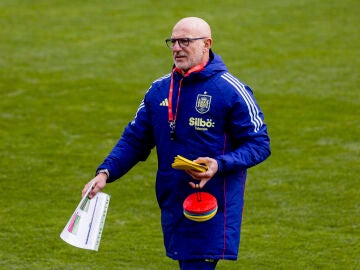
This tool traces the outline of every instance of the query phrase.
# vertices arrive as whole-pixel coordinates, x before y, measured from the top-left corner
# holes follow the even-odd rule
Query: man
[[[165,246],[167,256],[178,261],[181,269],[214,269],[219,259],[236,260],[239,246],[245,183],[247,169],[265,160],[270,154],[269,140],[266,126],[263,121],[263,115],[253,96],[251,89],[229,73],[221,58],[211,50],[212,41],[210,26],[201,18],[189,17],[181,20],[174,26],[171,37],[166,41],[173,54],[174,66],[171,73],[153,82],[140,105],[133,121],[129,123],[115,147],[97,170],[96,176],[84,187],[83,195],[91,181],[95,182],[91,197],[104,188],[106,184],[119,178],[129,171],[137,162],[145,160],[156,145],[158,160],[158,168],[156,180],[156,194],[161,213],[161,219]],[[214,217],[204,222],[197,222],[187,219],[183,214],[183,201],[188,195],[193,193],[196,187],[215,196],[218,204],[218,211]],[[208,166],[208,170],[204,172],[174,170],[171,165],[177,154]]]

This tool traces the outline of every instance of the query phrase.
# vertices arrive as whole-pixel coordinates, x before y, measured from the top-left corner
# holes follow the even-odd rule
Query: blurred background
[[[360,155],[359,34],[360,1],[351,0],[312,1],[308,0],[165,1],[53,0],[1,0],[0,5],[0,165],[2,169],[0,176],[0,269],[177,269],[177,262],[165,257],[162,239],[159,210],[155,198],[154,184],[157,165],[155,152],[145,162],[139,164],[120,180],[107,186],[104,191],[112,196],[99,250],[95,252],[77,249],[64,243],[59,236],[81,197],[81,189],[93,176],[97,167],[115,144],[127,123],[131,121],[145,93],[153,81],[170,72],[172,64],[171,53],[163,41],[171,35],[172,26],[182,17],[193,16],[202,17],[211,25],[214,39],[213,50],[221,55],[231,72],[251,87],[264,113],[272,145],[272,156],[265,163],[250,169],[245,195],[245,205],[239,258],[237,262],[220,261],[218,269],[360,269],[360,250],[359,159]]]

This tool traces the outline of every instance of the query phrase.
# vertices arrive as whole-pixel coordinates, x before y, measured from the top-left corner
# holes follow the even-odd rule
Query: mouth
[[[174,59],[177,61],[180,61],[186,58],[186,55],[174,55]]]

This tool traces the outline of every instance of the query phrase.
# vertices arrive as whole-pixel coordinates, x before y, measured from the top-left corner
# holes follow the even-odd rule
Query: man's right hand
[[[103,173],[101,173],[96,176],[89,182],[85,185],[83,190],[82,191],[82,195],[83,197],[90,186],[93,181],[94,183],[92,190],[90,192],[88,197],[91,199],[92,198],[100,191],[106,186],[107,175]]]

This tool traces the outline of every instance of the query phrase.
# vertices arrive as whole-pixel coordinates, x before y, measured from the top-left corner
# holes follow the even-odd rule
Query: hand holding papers
[[[207,171],[207,166],[200,164],[194,162],[179,155],[178,154],[175,158],[173,163],[172,164],[172,168],[180,170],[193,170],[201,172],[203,172]]]
[[[87,198],[93,187],[93,182],[81,200],[67,224],[60,235],[63,240],[69,244],[79,248],[88,249],[97,251],[99,246],[109,204],[110,200],[110,195],[100,192],[99,192],[91,199]]]

